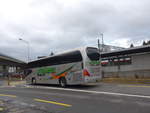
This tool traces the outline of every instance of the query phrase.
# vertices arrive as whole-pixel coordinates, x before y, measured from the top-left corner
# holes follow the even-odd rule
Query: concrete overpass
[[[15,71],[19,71],[25,68],[26,64],[26,63],[22,61],[17,59],[4,54],[0,53],[0,72],[1,76],[3,74],[9,73],[9,71],[13,71],[11,72]]]

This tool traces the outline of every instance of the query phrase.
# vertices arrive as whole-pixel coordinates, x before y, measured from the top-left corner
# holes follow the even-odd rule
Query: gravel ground
[[[53,112],[49,112],[45,110],[45,108],[40,107],[33,105],[32,105],[25,103],[17,101],[11,100],[0,100],[0,113],[51,113]]]

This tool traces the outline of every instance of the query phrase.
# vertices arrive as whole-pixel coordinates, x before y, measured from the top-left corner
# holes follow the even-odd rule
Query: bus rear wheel
[[[36,83],[36,79],[34,78],[32,78],[32,85],[35,85]]]
[[[66,87],[67,83],[66,79],[63,77],[59,79],[59,85],[62,87]]]

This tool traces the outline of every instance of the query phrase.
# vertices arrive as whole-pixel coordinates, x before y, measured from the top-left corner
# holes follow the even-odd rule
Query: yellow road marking
[[[125,85],[123,86],[132,87],[145,87],[150,88],[150,86],[140,86],[136,85],[138,86],[134,85]]]
[[[43,100],[39,99],[33,99],[36,101],[41,102],[54,104],[67,107],[71,107],[72,105],[61,103],[56,102],[52,101]]]
[[[17,96],[13,95],[12,95],[0,94],[0,96],[5,96],[15,98]]]

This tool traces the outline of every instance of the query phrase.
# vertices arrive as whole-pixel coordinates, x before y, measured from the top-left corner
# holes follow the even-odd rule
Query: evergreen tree
[[[55,54],[52,52],[51,51],[50,56],[53,56]]]
[[[132,44],[131,43],[130,48],[133,48],[135,46]]]
[[[147,45],[150,45],[150,40],[148,40],[147,43]]]
[[[146,45],[147,45],[145,41],[143,41],[143,46]]]

